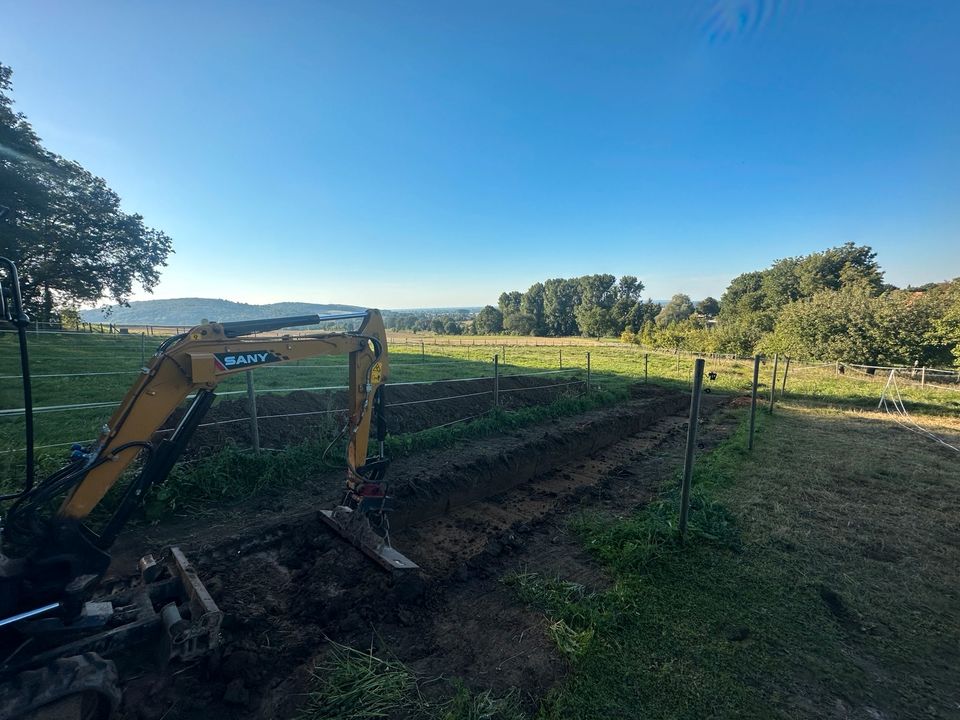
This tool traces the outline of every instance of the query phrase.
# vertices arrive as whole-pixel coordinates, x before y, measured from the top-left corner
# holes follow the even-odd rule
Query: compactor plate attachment
[[[333,510],[320,510],[320,517],[330,528],[388,571],[401,571],[416,570],[419,566],[391,546],[388,539],[378,534],[371,527],[365,513],[356,512],[345,506],[339,506]]]

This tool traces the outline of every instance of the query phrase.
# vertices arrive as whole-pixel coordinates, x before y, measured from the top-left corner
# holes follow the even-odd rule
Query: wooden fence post
[[[256,396],[252,371],[248,370],[246,374],[247,393],[250,417],[250,427],[252,439],[253,449],[255,453],[260,453],[260,443],[257,413]]]
[[[781,399],[784,397],[786,388],[788,371],[789,371],[791,360],[790,356],[786,356],[786,362],[782,380]]]
[[[493,358],[494,365],[493,390],[493,404],[494,408],[499,407],[499,355],[495,354]]]
[[[587,390],[590,391],[591,387],[591,356],[590,352],[586,352],[586,359],[587,365],[586,369],[587,373]]]
[[[697,428],[699,417],[700,398],[701,394],[705,361],[701,358],[695,359],[693,384],[690,409],[681,492],[681,499],[679,523],[679,533],[682,542],[687,526],[689,503],[696,443]]]
[[[749,429],[748,450],[752,450],[754,442],[755,418],[756,411],[757,393],[758,380],[761,357],[759,354],[754,356],[754,365],[752,385],[751,398],[750,420]]]
[[[774,409],[775,393],[777,381],[778,366],[779,360],[779,354],[775,352],[774,358],[773,371],[770,389],[770,395],[768,412],[772,414]]]

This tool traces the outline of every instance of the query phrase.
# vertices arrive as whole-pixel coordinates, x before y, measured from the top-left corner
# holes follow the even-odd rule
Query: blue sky
[[[742,0],[738,2],[362,2],[9,2],[0,1],[0,61],[14,67],[14,97],[49,147],[104,177],[131,209],[173,236],[176,251],[154,296],[209,296],[249,302],[296,300],[390,307],[478,305],[543,278],[599,272],[638,275],[652,297],[719,295],[733,276],[777,260],[849,241],[873,245],[891,283],[920,283],[960,274],[960,2],[857,0]]]

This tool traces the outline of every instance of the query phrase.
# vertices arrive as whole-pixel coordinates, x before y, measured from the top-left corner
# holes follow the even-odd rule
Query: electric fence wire
[[[914,420],[906,408],[896,379],[896,369],[891,369],[877,409],[883,409],[895,422],[911,432],[931,439],[960,454],[960,448],[951,444],[936,434],[924,428]],[[893,410],[889,409],[892,404]]]

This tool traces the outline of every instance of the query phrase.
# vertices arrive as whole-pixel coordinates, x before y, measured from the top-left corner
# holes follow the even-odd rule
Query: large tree
[[[499,309],[490,305],[486,305],[477,315],[474,322],[477,335],[486,335],[499,333],[503,331],[503,315]]]
[[[619,279],[616,290],[616,299],[613,304],[611,318],[613,324],[612,333],[618,335],[625,331],[636,333],[642,326],[643,322],[644,308],[640,296],[644,288],[643,283],[634,276],[626,275]]]
[[[656,318],[657,324],[661,326],[668,326],[688,319],[694,314],[695,310],[694,306],[689,296],[682,293],[677,293],[664,306]]]
[[[544,282],[544,321],[546,333],[552,336],[571,336],[579,334],[580,330],[578,326],[574,311],[580,299],[580,292],[579,285],[576,279],[554,278]]]
[[[707,297],[696,303],[696,311],[708,318],[716,317],[720,310],[720,304],[716,299],[708,295]]]
[[[725,351],[746,354],[753,353],[761,339],[772,331],[780,313],[793,302],[811,297],[822,290],[836,290],[857,286],[869,296],[878,296],[885,288],[882,272],[870,247],[847,243],[843,245],[805,256],[781,259],[765,270],[745,273],[733,279],[721,299],[719,318],[720,347]]]
[[[893,291],[878,295],[872,293],[869,284],[857,283],[838,290],[824,289],[808,298],[789,304],[778,317],[775,331],[763,341],[765,349],[782,352],[799,357],[883,365],[939,364],[949,359],[949,349],[931,340],[929,330],[941,313],[936,299],[909,292]]]
[[[616,277],[610,274],[596,274],[579,277],[578,281],[580,292],[580,303],[575,306],[574,313],[582,335],[587,336],[600,337],[615,330],[612,311],[617,296]]]
[[[540,336],[547,334],[544,318],[544,283],[536,282],[523,295],[521,301],[520,310],[522,314],[529,316],[533,318],[532,328],[528,333]]]
[[[10,68],[0,63],[0,204],[11,209],[7,220],[0,223],[0,253],[18,264],[26,303],[30,314],[47,321],[58,307],[105,301],[118,304],[126,304],[136,284],[149,292],[159,280],[159,271],[172,251],[170,237],[145,225],[142,216],[123,212],[119,197],[100,179],[76,164],[44,148],[25,115],[14,110]]]

